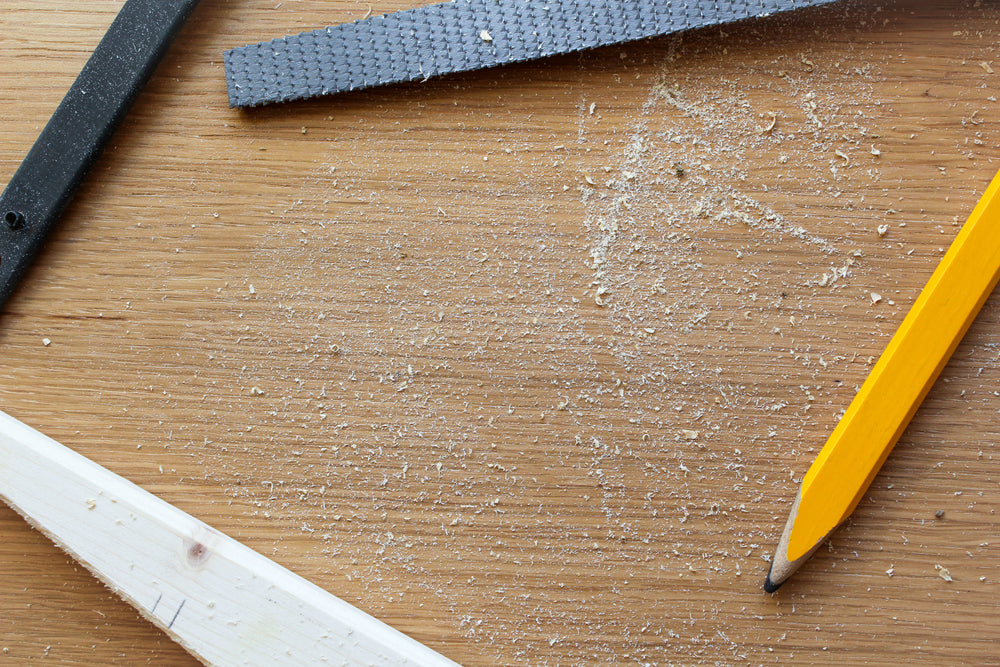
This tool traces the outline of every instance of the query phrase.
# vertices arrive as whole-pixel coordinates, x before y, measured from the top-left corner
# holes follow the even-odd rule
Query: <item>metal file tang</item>
[[[171,41],[197,4],[198,0],[128,0],[125,4],[0,197],[0,307],[10,297],[78,187],[164,55]]]

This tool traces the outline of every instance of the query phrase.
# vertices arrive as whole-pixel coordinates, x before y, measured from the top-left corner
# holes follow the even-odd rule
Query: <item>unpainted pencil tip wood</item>
[[[818,541],[811,549],[799,558],[792,560],[787,559],[788,545],[798,511],[801,494],[801,490],[797,495],[777,547],[768,573],[765,579],[763,587],[766,593],[774,593],[805,563],[825,540],[827,536]]]

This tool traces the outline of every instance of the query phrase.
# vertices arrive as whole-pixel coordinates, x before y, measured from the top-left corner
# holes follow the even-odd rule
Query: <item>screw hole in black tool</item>
[[[11,229],[17,230],[21,228],[25,225],[26,221],[24,214],[18,211],[9,211],[4,214],[3,221]]]

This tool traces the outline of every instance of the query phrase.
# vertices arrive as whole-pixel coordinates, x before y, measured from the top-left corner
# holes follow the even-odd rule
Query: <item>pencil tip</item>
[[[777,591],[781,586],[785,582],[774,583],[771,578],[771,573],[769,572],[765,579],[763,587],[766,593],[773,593]]]
[[[768,593],[774,593],[792,576],[799,567],[812,553],[818,547],[818,543],[806,554],[792,561],[788,561],[788,545],[798,512],[801,496],[801,491],[794,503],[787,522],[780,538],[763,586],[764,590]]]

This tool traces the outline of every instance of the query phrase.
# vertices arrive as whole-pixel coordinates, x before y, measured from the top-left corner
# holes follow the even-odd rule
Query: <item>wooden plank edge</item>
[[[0,496],[32,525],[197,658],[210,665],[266,664],[271,665],[457,665],[448,659],[152,494],[0,411]]]

